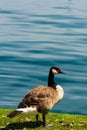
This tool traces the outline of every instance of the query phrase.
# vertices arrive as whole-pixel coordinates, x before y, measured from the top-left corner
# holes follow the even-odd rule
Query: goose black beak
[[[67,74],[65,72],[62,71],[59,73],[63,74]]]

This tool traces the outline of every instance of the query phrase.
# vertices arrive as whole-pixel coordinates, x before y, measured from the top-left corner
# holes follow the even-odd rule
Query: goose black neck
[[[48,78],[48,86],[51,87],[55,88],[57,84],[54,82],[54,75],[50,70]]]

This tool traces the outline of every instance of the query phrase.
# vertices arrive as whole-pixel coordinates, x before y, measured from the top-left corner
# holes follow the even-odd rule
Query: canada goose
[[[36,120],[37,124],[39,123],[38,120],[38,114],[41,113],[42,113],[43,125],[44,127],[46,124],[45,117],[48,111],[57,103],[63,98],[64,93],[63,88],[59,85],[57,85],[54,81],[54,75],[57,74],[61,74],[59,73],[65,74],[61,69],[55,66],[53,67],[51,67],[49,72],[48,79],[48,86],[39,86],[35,88],[34,88],[26,94],[26,95],[22,101],[22,102],[19,103],[18,107],[19,108],[15,110],[8,115],[7,116],[7,117],[12,118],[22,113],[26,113],[35,114],[36,116]]]

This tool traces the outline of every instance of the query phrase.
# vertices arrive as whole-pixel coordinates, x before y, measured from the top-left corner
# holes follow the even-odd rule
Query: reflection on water
[[[76,113],[87,114],[86,108],[87,106],[86,99],[87,87],[86,89],[87,79],[87,68],[86,70],[87,62],[87,43],[86,45],[87,39],[87,16],[86,12],[87,10],[86,6],[87,2],[85,0],[81,1],[69,0],[55,1],[57,0],[51,1],[30,1],[21,1],[21,4],[19,1],[15,0],[15,3],[10,0],[10,2],[6,1],[2,1],[0,7],[0,93],[1,97],[0,103],[0,107],[13,108],[17,107],[17,105],[22,99],[27,92],[29,90],[34,87],[42,84],[45,85],[47,84],[47,80],[48,72],[50,67],[56,65],[58,66],[68,74],[64,75],[59,75],[55,77],[56,82],[60,84],[65,90],[65,95],[63,100],[51,110],[61,112]]]

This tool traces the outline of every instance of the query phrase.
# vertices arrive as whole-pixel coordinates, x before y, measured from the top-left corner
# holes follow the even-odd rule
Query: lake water
[[[52,111],[66,113],[74,113],[87,114],[87,0],[63,0],[59,1],[55,0],[4,0],[0,2],[0,108],[16,108],[18,104],[29,90],[39,85],[47,85],[48,72],[50,67],[55,65],[59,67],[68,74],[64,75],[56,75],[55,79],[57,83],[63,87],[65,92],[64,99],[52,109]]]

